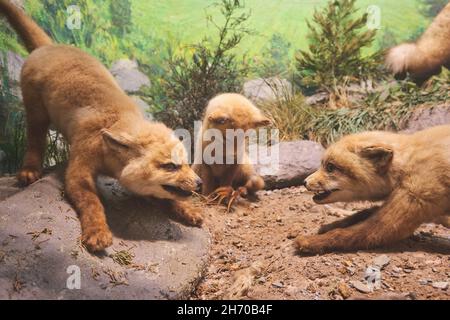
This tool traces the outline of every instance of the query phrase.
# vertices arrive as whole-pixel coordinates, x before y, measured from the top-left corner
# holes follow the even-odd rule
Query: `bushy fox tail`
[[[39,47],[52,44],[51,38],[29,17],[19,8],[15,5],[9,0],[0,0],[0,13],[6,17],[11,25],[16,31],[19,35],[23,41],[28,51],[31,52]]]

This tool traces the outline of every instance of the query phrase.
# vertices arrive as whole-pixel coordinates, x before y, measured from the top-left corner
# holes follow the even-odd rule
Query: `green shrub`
[[[310,32],[308,37],[309,41],[309,52],[301,50],[296,54],[298,82],[300,86],[312,87],[327,91],[330,95],[330,99],[338,99],[346,92],[341,89],[352,83],[358,83],[362,80],[375,77],[379,74],[379,68],[382,54],[378,52],[374,54],[364,55],[362,49],[370,47],[375,38],[376,30],[364,30],[367,22],[367,14],[356,16],[355,0],[331,0],[325,8],[320,11],[315,11],[313,18],[313,24],[308,21],[307,24]]]
[[[280,140],[310,139],[317,141],[326,146],[335,141],[344,135],[369,130],[397,130],[402,129],[412,112],[419,107],[431,107],[450,101],[450,72],[446,71],[438,77],[433,78],[427,88],[418,88],[414,83],[403,81],[386,87],[382,90],[368,94],[358,107],[333,109],[322,106],[311,106],[306,104],[304,98],[300,95],[290,95],[262,105],[261,108],[271,115],[276,126],[280,131]]]
[[[205,38],[200,43],[184,47],[182,54],[175,54],[169,47],[168,54],[169,58],[165,65],[165,71],[161,78],[152,80],[152,87],[147,90],[148,101],[154,110],[156,119],[160,120],[173,128],[185,128],[192,132],[194,121],[201,119],[204,109],[211,98],[220,92],[240,92],[242,81],[248,71],[245,61],[239,61],[233,51],[239,44],[245,35],[251,32],[244,26],[251,15],[244,11],[244,5],[239,0],[222,0],[218,5],[223,18],[222,25],[213,20],[211,16],[207,16],[209,24],[217,29],[218,35],[216,40]]]
[[[110,15],[109,7],[110,1],[80,0],[45,0],[41,1],[31,0],[27,5],[28,11],[39,25],[47,32],[56,43],[65,44],[71,44],[99,58],[103,63],[108,64],[122,56],[121,43],[123,40],[120,36],[110,31],[114,30]],[[81,16],[79,29],[76,25],[76,19],[72,19],[77,14],[68,10],[72,6],[78,6]],[[68,22],[71,22],[75,27],[69,28]]]
[[[259,57],[253,62],[257,65],[255,67],[257,75],[264,78],[268,78],[276,76],[286,77],[290,72],[290,67],[292,58],[290,56],[291,43],[279,33],[274,33],[270,39],[268,43],[264,48],[261,53],[261,57]]]

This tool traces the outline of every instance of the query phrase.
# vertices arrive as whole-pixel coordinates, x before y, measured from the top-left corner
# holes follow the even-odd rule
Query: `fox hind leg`
[[[34,182],[40,178],[42,173],[42,168],[46,145],[46,138],[50,122],[48,114],[44,107],[35,96],[24,94],[24,102],[26,110],[27,140],[26,150],[21,170],[18,172],[17,177],[21,185],[25,186]]]

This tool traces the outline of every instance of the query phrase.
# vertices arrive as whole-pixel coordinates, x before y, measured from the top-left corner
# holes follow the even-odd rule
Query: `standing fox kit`
[[[386,65],[397,77],[401,79],[405,78],[408,72],[415,83],[421,84],[432,76],[440,73],[442,65],[450,70],[450,2],[444,8],[438,15],[422,36],[414,43],[404,43],[389,50],[386,59]]]
[[[106,68],[91,56],[74,47],[62,45],[54,45],[49,37],[29,18],[19,9],[6,0],[0,0],[0,9],[22,38],[27,48],[31,53],[24,65],[21,76],[21,86],[26,113],[28,141],[23,167],[18,174],[19,181],[24,185],[31,184],[40,178],[48,128],[51,122],[61,132],[70,144],[70,158],[65,178],[65,189],[79,216],[82,230],[82,241],[91,252],[101,250],[112,244],[112,236],[107,224],[103,207],[97,194],[95,179],[101,173],[118,179],[123,186],[136,194],[164,199],[168,201],[172,210],[183,217],[192,224],[197,225],[202,221],[201,215],[183,202],[199,185],[201,181],[188,165],[185,151],[179,140],[175,138],[171,130],[162,124],[146,121],[131,99],[122,91]]]
[[[319,204],[368,200],[373,201],[383,200],[385,204],[355,214],[342,220],[323,226],[319,231],[319,235],[307,236],[299,236],[296,241],[297,247],[301,252],[316,253],[335,250],[349,250],[364,249],[381,246],[409,237],[423,223],[436,222],[450,228],[450,125],[436,127],[409,135],[380,132],[369,132],[347,136],[328,148],[323,158],[321,168],[306,179],[305,184],[307,189],[316,193],[313,200]]]
[[[261,111],[242,95],[231,93],[226,93],[217,96],[210,101],[206,109],[198,144],[202,151],[195,154],[201,158],[196,158],[193,167],[194,171],[199,175],[203,182],[202,193],[208,196],[219,188],[228,196],[231,196],[230,190],[239,188],[240,195],[254,195],[256,191],[260,190],[264,188],[264,181],[255,171],[249,160],[245,150],[245,140],[237,141],[233,149],[227,148],[226,144],[227,140],[226,138],[227,130],[243,130],[240,132],[246,132],[247,130],[269,125],[271,123],[269,119],[263,115]],[[217,163],[207,164],[203,158],[203,153],[210,143],[204,139],[205,132],[211,129],[219,130],[222,136],[224,155],[223,163]],[[227,164],[225,160],[227,156],[233,158],[233,164]],[[242,159],[238,159],[238,150],[242,150]]]

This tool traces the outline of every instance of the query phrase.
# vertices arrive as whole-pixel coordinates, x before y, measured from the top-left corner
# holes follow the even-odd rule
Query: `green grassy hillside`
[[[209,35],[214,31],[211,25],[208,26],[205,20],[205,11],[214,15],[216,14],[211,5],[214,1],[206,0],[167,0],[163,1],[155,0],[132,0],[133,16],[133,21],[145,34],[172,39],[177,39],[184,43],[190,43],[198,41],[205,35]],[[252,12],[250,27],[258,32],[259,36],[246,39],[242,45],[242,50],[254,54],[260,52],[272,34],[278,32],[293,44],[293,49],[306,48],[306,20],[311,18],[315,7],[322,8],[328,0],[246,0],[246,5]],[[427,25],[428,21],[419,13],[419,0],[358,0],[358,4],[362,12],[366,10],[369,5],[379,6],[381,13],[381,29],[378,35],[381,39],[384,30],[392,30],[396,39],[400,41],[411,37],[418,29]]]

